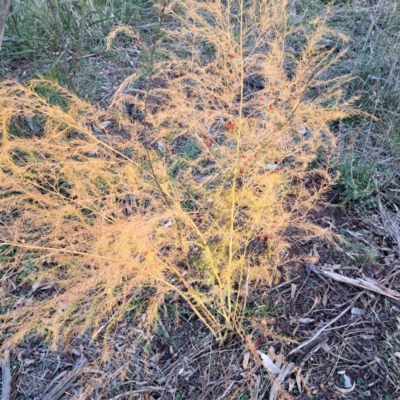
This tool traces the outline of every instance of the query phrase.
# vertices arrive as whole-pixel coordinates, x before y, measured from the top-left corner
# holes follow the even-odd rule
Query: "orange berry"
[[[239,170],[240,174],[243,174],[244,173],[244,169],[242,168]]]
[[[264,239],[264,236],[260,235],[259,238],[260,241],[264,241],[265,237]]]
[[[270,110],[274,108],[274,104],[272,103],[270,103],[269,106],[268,106]]]
[[[246,157],[243,153],[242,158],[246,158]]]
[[[262,97],[258,98],[262,101],[264,100],[264,97]]]
[[[271,237],[271,235],[270,234],[266,234],[265,237],[266,239],[270,239]]]
[[[204,131],[203,133],[202,131],[201,136],[206,137],[206,133]]]
[[[231,125],[230,123],[225,123],[224,127],[225,125],[225,129],[228,129],[226,130],[230,129]]]
[[[210,139],[209,139],[211,143],[215,143],[215,139],[211,137]]]
[[[230,58],[234,59],[236,56],[235,54],[230,54]]]

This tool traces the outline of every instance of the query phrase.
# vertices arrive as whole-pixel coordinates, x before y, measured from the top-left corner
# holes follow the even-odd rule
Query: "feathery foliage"
[[[98,110],[53,82],[37,79],[24,86],[12,80],[0,83],[0,195],[1,209],[0,246],[13,262],[2,263],[3,285],[0,294],[2,306],[3,343],[14,344],[34,328],[49,334],[53,341],[73,330],[97,332],[104,318],[114,315],[114,322],[121,318],[131,298],[146,288],[152,288],[146,315],[149,328],[166,293],[173,292],[184,299],[214,335],[218,336],[225,327],[239,329],[250,287],[259,284],[271,285],[287,274],[288,268],[304,261],[306,256],[293,255],[289,248],[295,240],[318,236],[333,241],[333,234],[308,220],[309,213],[321,204],[321,197],[332,180],[326,168],[310,166],[322,148],[327,161],[335,141],[328,123],[356,112],[344,99],[340,87],[347,81],[346,77],[324,80],[324,72],[341,56],[323,47],[324,38],[337,34],[326,27],[323,19],[316,19],[311,25],[288,29],[285,1],[255,1],[186,0],[159,7],[168,22],[168,30],[160,32],[157,50],[148,50],[150,70],[139,71],[126,79],[116,93],[108,110]],[[7,295],[8,276],[20,274],[21,297]],[[127,33],[141,43],[137,33],[124,26],[109,34],[109,49],[116,34]],[[290,38],[302,39],[302,46],[294,49],[286,46]],[[37,296],[39,284],[48,288],[47,296]],[[133,104],[134,116],[125,112]],[[139,84],[146,77],[147,89]]]

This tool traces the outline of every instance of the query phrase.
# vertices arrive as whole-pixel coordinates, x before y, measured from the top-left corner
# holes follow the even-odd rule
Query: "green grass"
[[[363,0],[343,1],[308,0],[295,2],[296,14],[289,19],[295,25],[319,15],[330,5],[329,25],[350,37],[348,43],[341,47],[338,43],[327,43],[327,45],[337,47],[336,51],[347,49],[347,53],[335,67],[332,75],[349,74],[354,78],[344,89],[349,97],[358,96],[357,108],[371,115],[353,117],[335,124],[334,128],[339,139],[339,146],[336,162],[340,175],[336,189],[340,195],[341,204],[358,208],[364,212],[368,212],[376,207],[379,199],[385,203],[394,203],[400,205],[400,72],[400,8],[396,2],[385,0],[373,4]]]
[[[105,38],[112,29],[120,25],[130,25],[150,39],[156,24],[157,14],[154,9],[154,4],[148,0],[110,0],[106,2],[97,0],[76,0],[72,1],[48,0],[16,0],[6,26],[5,36],[14,41],[4,41],[0,66],[0,79],[15,78],[20,81],[27,80],[39,74],[54,80],[76,91],[81,97],[91,100],[101,100],[95,97],[107,92],[109,98],[119,83],[131,70],[136,61],[132,54],[132,39],[119,38],[116,42],[117,51],[105,53]],[[54,3],[54,12],[49,5]]]

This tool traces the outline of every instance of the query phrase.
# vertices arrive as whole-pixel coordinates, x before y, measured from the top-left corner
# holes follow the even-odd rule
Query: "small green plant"
[[[356,157],[354,153],[339,163],[338,168],[340,175],[336,187],[342,197],[341,204],[353,203],[362,208],[378,207],[379,200],[379,196],[378,192],[383,183],[389,181],[393,174],[393,169],[389,166],[381,166],[375,163],[370,164]]]

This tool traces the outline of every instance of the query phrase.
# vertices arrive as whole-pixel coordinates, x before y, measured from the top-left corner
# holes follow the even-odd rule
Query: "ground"
[[[378,206],[379,198],[394,214],[399,203],[399,100],[399,11],[389,2],[348,1],[336,3],[331,18],[332,25],[343,29],[350,37],[349,50],[340,66],[341,72],[354,73],[355,81],[346,89],[363,95],[362,102],[368,111],[380,117],[379,122],[368,118],[341,122],[336,128],[347,155],[338,162],[342,174],[338,185],[327,198],[328,204],[313,220],[343,236],[346,241],[340,250],[315,239],[296,244],[291,250],[312,253],[317,261],[314,267],[307,266],[289,271],[290,279],[272,288],[262,287],[251,293],[247,314],[249,344],[233,334],[216,341],[182,301],[174,297],[165,300],[157,326],[152,334],[143,334],[142,327],[131,323],[129,313],[109,331],[104,328],[93,342],[89,336],[70,336],[55,349],[50,348],[43,337],[29,336],[9,354],[13,388],[11,399],[74,399],[89,393],[93,399],[215,399],[267,399],[272,385],[255,349],[275,360],[275,364],[294,363],[294,372],[285,378],[285,389],[296,399],[400,399],[400,300],[328,278],[319,271],[321,266],[333,266],[341,275],[354,278],[370,278],[395,291],[400,292],[399,267],[400,263],[395,234],[385,224]],[[98,38],[80,50],[72,49],[70,53],[80,55],[80,65],[76,78],[77,88],[95,104],[103,106],[108,103],[115,89],[137,64],[141,49],[125,39],[116,42],[113,53],[104,54],[104,41]],[[28,53],[21,43],[17,49],[14,42],[4,42],[6,57],[0,62],[1,79],[27,79],[39,71],[51,77],[57,64],[63,66],[55,53],[51,59]],[[147,3],[138,1],[131,14],[142,35],[150,35],[156,20]],[[299,16],[321,10],[325,2],[312,0],[294,3]],[[332,320],[332,324],[326,327],[311,343],[283,359],[289,353],[312,337]],[[17,36],[17,32],[9,28],[8,36]],[[140,25],[144,12],[147,18]]]

